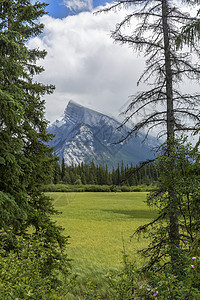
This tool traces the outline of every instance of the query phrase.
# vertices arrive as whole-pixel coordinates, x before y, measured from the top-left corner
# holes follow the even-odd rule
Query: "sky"
[[[105,4],[114,1],[112,0],[106,0],[108,1],[100,0],[49,0],[45,0],[43,1],[50,5],[48,5],[47,11],[49,15],[55,18],[62,18],[66,17],[70,15],[75,15],[80,12],[83,11],[91,11],[96,7],[105,5]]]
[[[40,65],[44,66],[45,70],[41,75],[36,76],[36,80],[45,84],[54,84],[56,87],[54,94],[45,96],[46,104],[46,117],[51,123],[59,118],[63,113],[69,101],[72,100],[80,104],[116,118],[125,109],[129,100],[129,95],[133,94],[137,89],[137,81],[144,66],[142,58],[135,54],[126,46],[122,47],[114,42],[110,36],[115,27],[116,23],[124,16],[125,10],[118,13],[111,12],[107,14],[103,13],[96,15],[93,13],[98,10],[99,6],[103,6],[112,1],[96,0],[45,0],[50,4],[46,9],[48,13],[40,20],[45,26],[42,36],[34,38],[29,41],[29,47],[33,48],[46,49],[48,54],[45,59],[38,62]]]
[[[46,104],[46,117],[51,123],[62,116],[70,99],[87,107],[117,118],[120,113],[124,111],[130,102],[130,96],[144,89],[144,85],[137,86],[137,82],[144,68],[144,59],[142,54],[134,53],[132,49],[126,46],[121,46],[115,43],[110,36],[116,25],[128,13],[123,9],[117,12],[94,14],[99,8],[107,5],[112,0],[45,0],[49,5],[46,9],[48,14],[42,17],[41,21],[45,26],[42,35],[34,38],[29,41],[29,47],[43,49],[47,50],[47,55],[45,59],[38,62],[46,70],[41,74],[36,76],[36,80],[45,84],[54,84],[56,87],[55,92],[49,96],[45,96]]]

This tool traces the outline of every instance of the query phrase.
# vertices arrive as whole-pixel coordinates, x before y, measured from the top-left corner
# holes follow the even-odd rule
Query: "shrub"
[[[159,273],[153,276],[152,280],[152,284],[149,285],[153,287],[148,290],[148,295],[149,293],[148,299],[155,299],[156,297],[159,299],[186,299],[195,300],[200,299],[200,257],[193,257],[188,260],[188,267],[184,270],[185,276],[181,278],[175,274],[171,274]]]
[[[126,256],[124,258],[124,266],[122,270],[120,271],[116,271],[111,273],[107,276],[109,283],[110,287],[109,294],[109,299],[121,300],[130,299],[141,299],[137,297],[141,287],[141,276],[140,271],[136,268],[135,264],[134,264],[129,261],[128,260]]]
[[[122,186],[121,189],[122,192],[130,192],[131,188],[130,190],[130,186]]]
[[[108,277],[109,282],[110,286],[110,299],[122,300],[127,299],[164,299],[184,300],[182,299],[195,300],[200,299],[200,257],[193,257],[187,260],[187,267],[183,271],[184,276],[180,277],[175,274],[168,274],[164,272],[154,273],[141,273],[141,269],[136,268],[134,264],[128,261],[126,256],[124,263],[124,266],[121,272],[110,273]]]
[[[121,187],[119,186],[112,186],[111,189],[112,192],[121,192]]]
[[[134,188],[130,191],[135,192],[141,192],[142,191],[141,188]]]
[[[17,251],[11,251],[10,253],[6,253],[1,247],[0,252],[0,291],[1,299],[8,299],[6,300],[15,299],[63,299],[62,296],[68,291],[67,284],[71,283],[68,279],[69,273],[69,263],[65,256],[55,256],[54,248],[52,247],[41,239],[33,240],[35,239],[27,240],[18,237]]]
[[[109,192],[111,191],[110,186],[106,185],[86,185],[85,187],[85,191],[88,192]]]

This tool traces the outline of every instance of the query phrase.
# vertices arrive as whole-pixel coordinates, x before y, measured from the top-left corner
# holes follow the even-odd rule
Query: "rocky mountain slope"
[[[48,131],[56,136],[51,143],[51,144],[55,149],[56,154],[62,159],[64,157],[66,165],[79,164],[82,162],[89,164],[93,160],[95,164],[101,164],[105,166],[107,164],[109,168],[116,167],[123,160],[124,164],[137,164],[141,161],[152,158],[153,156],[152,146],[156,146],[158,143],[154,137],[149,137],[147,141],[143,142],[144,135],[140,133],[137,137],[132,137],[120,144],[114,144],[117,142],[125,135],[128,129],[127,127],[120,130],[116,129],[121,125],[118,121],[108,116],[80,105],[70,100],[65,110],[64,115],[49,126]]]

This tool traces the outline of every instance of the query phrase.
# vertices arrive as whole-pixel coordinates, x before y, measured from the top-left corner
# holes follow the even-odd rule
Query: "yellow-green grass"
[[[70,257],[76,260],[81,260],[82,264],[88,264],[100,266],[113,267],[119,266],[122,260],[123,243],[122,240],[124,240],[125,247],[127,254],[134,252],[134,249],[138,249],[144,241],[139,243],[137,240],[129,239],[137,227],[151,220],[155,215],[155,211],[152,211],[144,202],[147,193],[138,193],[49,193],[55,200],[55,208],[63,214],[56,216],[57,223],[65,228],[64,234],[71,236],[70,243],[67,251]]]
[[[49,193],[49,195],[55,199],[55,208],[62,213],[55,218],[58,224],[63,226],[65,229],[64,233],[71,236],[70,243],[67,251],[70,257],[81,262],[81,264],[111,267],[119,266],[122,260],[123,240],[127,254],[133,253],[134,249],[138,249],[141,244],[139,245],[137,240],[131,240],[130,237],[137,227],[151,220],[155,215],[155,211],[152,211],[144,202],[147,194],[142,192],[126,193],[89,193]]]
[[[54,200],[55,209],[63,213],[54,217],[58,224],[64,226],[64,234],[71,236],[67,250],[69,258],[73,259],[72,264],[75,270],[80,276],[81,280],[85,281],[86,276],[89,281],[93,277],[97,278],[95,284],[98,284],[98,279],[104,274],[113,269],[117,269],[122,265],[123,257],[123,245],[124,243],[126,253],[130,258],[136,259],[136,250],[146,245],[146,241],[140,241],[130,238],[133,233],[139,226],[148,222],[155,217],[156,212],[150,209],[144,202],[146,198],[146,192],[121,193],[95,193],[91,192],[77,193],[56,193],[48,193]]]

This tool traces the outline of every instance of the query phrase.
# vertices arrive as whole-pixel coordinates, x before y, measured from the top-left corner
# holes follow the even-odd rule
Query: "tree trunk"
[[[169,155],[171,154],[174,136],[174,129],[175,125],[174,121],[173,98],[172,79],[173,81],[172,74],[171,62],[170,53],[170,45],[169,41],[170,39],[169,35],[168,16],[167,18],[168,12],[168,0],[162,0],[162,20],[164,43],[165,66],[166,76],[166,88],[167,110],[167,154]],[[179,248],[180,239],[179,234],[179,224],[177,215],[176,198],[176,193],[173,182],[173,176],[171,182],[168,189],[169,203],[169,209],[170,225],[169,232],[170,246],[171,250],[170,251],[172,266],[174,269],[177,259],[177,251]],[[172,160],[169,166],[172,175],[175,167]]]

